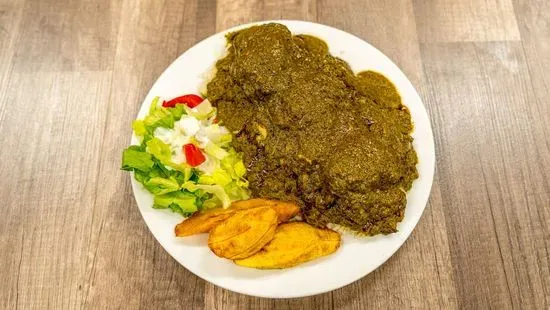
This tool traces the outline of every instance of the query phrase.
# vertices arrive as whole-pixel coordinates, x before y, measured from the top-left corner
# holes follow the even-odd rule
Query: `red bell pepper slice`
[[[196,145],[192,143],[188,143],[183,146],[183,151],[186,157],[187,162],[191,167],[195,167],[203,163],[206,159],[205,157]]]
[[[177,97],[168,101],[164,101],[162,105],[164,107],[168,108],[175,107],[176,104],[184,104],[188,106],[189,108],[193,108],[199,105],[203,100],[203,98],[197,95],[191,94],[187,94],[189,95],[185,95]]]

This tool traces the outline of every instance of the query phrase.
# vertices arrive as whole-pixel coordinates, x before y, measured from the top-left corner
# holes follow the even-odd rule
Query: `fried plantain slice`
[[[260,198],[255,198],[253,199],[237,201],[232,203],[230,208],[241,210],[248,209],[265,206],[270,206],[277,212],[278,216],[278,222],[280,223],[285,222],[295,216],[300,212],[300,208],[295,204],[288,202],[275,200],[271,200]]]
[[[207,211],[201,212],[197,212],[190,217],[184,220],[180,223],[176,225],[175,230],[175,235],[178,237],[182,237],[189,236],[202,233],[208,233],[215,227],[230,217],[235,214],[236,210],[226,209],[213,209]]]
[[[254,198],[252,199],[235,201],[233,202],[232,203],[230,208],[241,210],[249,209],[264,206],[272,206],[276,204],[276,200],[271,200],[260,198]]]
[[[255,198],[257,199],[243,200],[234,202],[228,209],[214,209],[205,211],[197,212],[190,217],[175,226],[175,235],[178,237],[182,237],[209,232],[215,227],[236,213],[241,211],[255,208],[268,206],[274,209],[278,216],[278,222],[280,223],[285,222],[299,213],[300,209],[297,205],[287,202],[273,200],[261,199]]]
[[[270,207],[258,207],[238,212],[225,221],[214,228],[210,233],[208,241],[208,245],[213,252],[218,256],[230,259],[239,259],[247,257],[255,253],[272,240],[277,224],[277,213]]]
[[[340,247],[340,234],[331,230],[325,229],[319,229],[302,222],[292,222],[280,225],[277,229],[272,241],[261,250],[255,254],[247,258],[234,260],[236,264],[241,266],[262,269],[279,269],[292,267],[335,252]]]
[[[271,206],[276,212],[278,216],[278,223],[281,223],[286,222],[295,216],[299,214],[300,210],[300,209],[296,204],[282,201],[276,201],[276,203],[272,206]]]

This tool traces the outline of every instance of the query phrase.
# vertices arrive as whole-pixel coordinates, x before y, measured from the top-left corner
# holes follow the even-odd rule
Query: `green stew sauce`
[[[219,118],[236,136],[234,147],[243,154],[248,171],[247,176],[253,196],[294,201],[301,207],[305,221],[320,228],[332,223],[359,234],[366,235],[387,234],[397,231],[397,224],[403,219],[407,192],[418,175],[416,168],[417,156],[412,146],[411,132],[413,128],[410,113],[403,105],[399,94],[393,84],[381,74],[371,71],[354,74],[347,63],[329,54],[327,44],[318,38],[306,35],[293,36],[285,26],[273,23],[249,28],[227,35],[228,54],[216,64],[216,74],[207,86],[208,97],[217,108]]]

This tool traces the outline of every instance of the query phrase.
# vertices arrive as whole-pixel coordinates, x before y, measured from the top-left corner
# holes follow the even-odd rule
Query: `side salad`
[[[121,170],[132,171],[134,176],[154,197],[153,208],[160,209],[170,209],[186,217],[197,211],[219,207],[228,208],[232,201],[249,199],[248,183],[244,177],[246,172],[241,155],[231,147],[232,135],[216,118],[216,110],[206,98],[191,94],[178,97],[168,101],[161,101],[158,96],[152,101],[148,114],[145,118],[134,121],[132,125],[135,134],[140,141],[140,145],[132,145],[123,151]]]

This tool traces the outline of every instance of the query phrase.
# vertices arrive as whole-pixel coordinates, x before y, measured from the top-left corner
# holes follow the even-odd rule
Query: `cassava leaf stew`
[[[345,62],[329,54],[326,42],[314,37],[305,35],[292,35],[284,25],[271,23],[234,32],[227,36],[228,54],[217,62],[215,77],[207,84],[207,97],[218,110],[218,117],[228,129],[235,134],[233,145],[237,152],[242,152],[252,197],[261,197],[291,201],[300,205],[305,222],[320,227],[332,224],[362,235],[388,234],[397,231],[397,224],[403,219],[407,192],[418,175],[416,168],[417,156],[412,146],[411,132],[413,128],[410,114],[393,84],[380,73],[366,71],[355,74]]]

